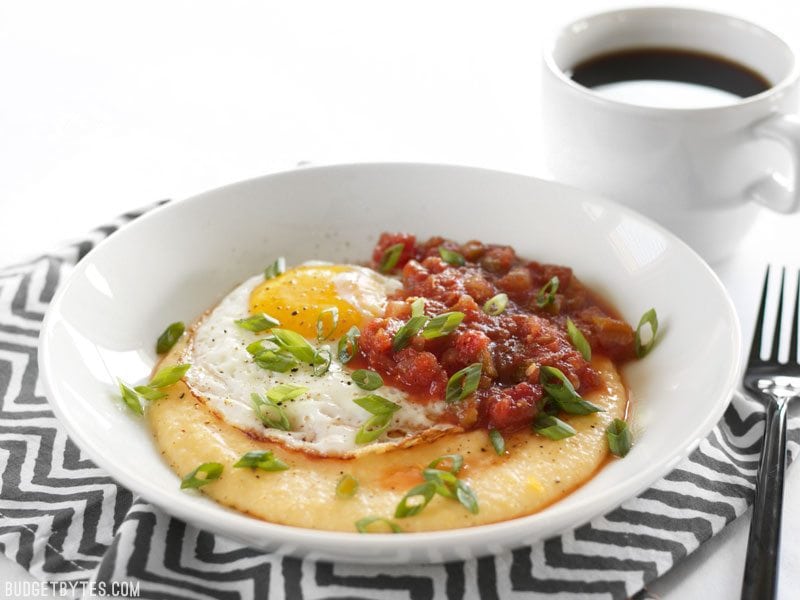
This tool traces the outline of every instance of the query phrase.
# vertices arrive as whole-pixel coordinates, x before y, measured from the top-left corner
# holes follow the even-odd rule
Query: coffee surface
[[[635,48],[595,56],[578,64],[568,73],[574,81],[586,87],[594,89],[603,95],[619,100],[635,103],[661,106],[696,107],[719,105],[755,95],[770,88],[771,84],[763,75],[743,65],[719,56],[686,50],[667,48]]]

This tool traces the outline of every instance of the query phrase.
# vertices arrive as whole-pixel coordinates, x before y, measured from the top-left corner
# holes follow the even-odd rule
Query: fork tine
[[[777,362],[779,357],[779,349],[781,338],[784,288],[785,274],[785,267],[782,267],[781,272],[779,295],[774,333],[771,351],[768,360],[772,362]]]
[[[798,362],[798,329],[800,325],[799,321],[800,303],[800,269],[798,272],[797,285],[794,296],[794,308],[791,332],[789,354],[788,360],[789,364],[794,364]]]
[[[767,293],[770,271],[770,267],[768,266],[765,273],[763,287],[760,304],[756,320],[752,342],[748,361],[748,365],[753,365],[761,361],[760,357],[761,351],[763,328],[766,306]]]

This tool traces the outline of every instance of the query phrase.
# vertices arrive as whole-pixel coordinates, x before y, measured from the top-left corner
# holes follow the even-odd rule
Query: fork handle
[[[777,398],[770,396],[766,409],[765,431],[759,464],[753,513],[749,533],[741,599],[746,600],[765,600],[777,598],[779,557],[786,450],[787,408],[788,403],[785,398]]]

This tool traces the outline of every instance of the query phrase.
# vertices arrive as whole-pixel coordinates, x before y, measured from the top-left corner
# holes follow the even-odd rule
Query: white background
[[[310,162],[407,161],[458,163],[544,176],[539,119],[540,50],[544,35],[568,20],[588,13],[628,5],[604,0],[514,1],[293,2],[3,1],[0,5],[0,265],[19,260],[80,234],[125,210],[164,198],[180,198],[233,181]],[[733,259],[715,266],[738,306],[748,343],[764,263],[800,261],[800,219],[764,213]],[[747,519],[741,519],[650,588],[666,598],[728,599],[737,596],[744,560]],[[800,41],[800,3],[789,0],[703,0],[682,5],[723,10],[768,26],[796,46]],[[800,580],[800,516],[790,509],[786,513],[783,565],[783,597],[790,597],[788,582]],[[24,579],[25,572],[0,558],[0,581]],[[786,507],[800,503],[800,474],[790,475]]]

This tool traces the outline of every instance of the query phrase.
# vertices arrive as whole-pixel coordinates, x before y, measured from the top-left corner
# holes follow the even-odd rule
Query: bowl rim
[[[634,219],[666,237],[690,256],[718,288],[732,326],[731,361],[713,409],[684,436],[687,442],[675,448],[668,456],[617,485],[613,494],[606,493],[599,498],[587,498],[570,508],[570,512],[582,515],[580,524],[609,511],[635,496],[668,473],[697,447],[719,421],[728,405],[741,377],[741,330],[734,304],[718,276],[685,242],[659,224],[631,209],[588,191],[534,176],[486,168],[439,163],[413,162],[368,162],[306,166],[245,179],[158,206],[138,217],[101,241],[75,265],[66,280],[62,281],[46,312],[41,329],[37,353],[40,380],[49,403],[61,426],[84,453],[113,480],[171,515],[210,531],[241,540],[253,540],[255,534],[264,534],[264,539],[319,549],[323,552],[344,543],[360,552],[383,549],[388,545],[395,551],[413,551],[428,543],[433,551],[461,542],[473,547],[477,542],[488,543],[500,536],[520,539],[516,547],[525,544],[524,531],[558,510],[558,501],[535,513],[503,521],[463,528],[421,532],[405,535],[378,533],[366,535],[355,532],[320,530],[274,523],[255,518],[215,502],[213,515],[199,515],[196,505],[170,503],[171,499],[156,484],[142,489],[142,481],[115,468],[113,459],[94,444],[86,431],[74,429],[66,417],[53,380],[54,370],[49,342],[54,326],[60,319],[58,308],[69,291],[72,283],[91,263],[91,258],[139,223],[145,223],[168,212],[181,211],[186,204],[213,194],[229,193],[239,187],[283,177],[303,177],[305,173],[319,173],[360,170],[406,170],[431,169],[532,180],[554,188],[568,188],[594,203]],[[487,546],[484,556],[497,550]],[[515,547],[503,542],[503,547]],[[481,556],[473,552],[469,556]]]

